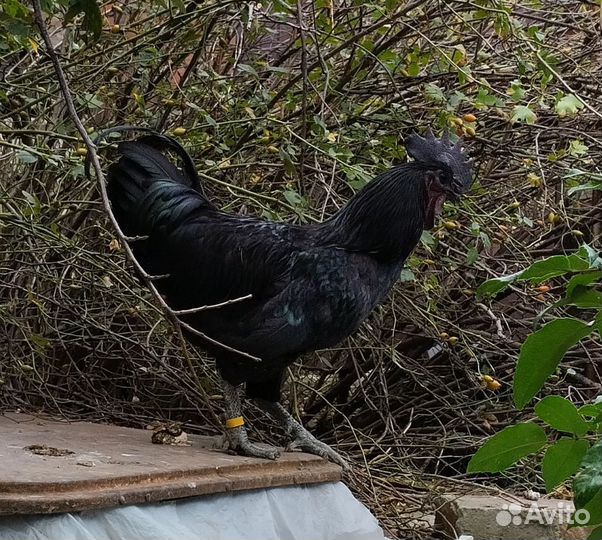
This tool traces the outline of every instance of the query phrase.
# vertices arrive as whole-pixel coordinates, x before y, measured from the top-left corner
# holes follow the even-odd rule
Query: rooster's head
[[[435,137],[430,129],[425,137],[414,134],[409,137],[406,144],[407,153],[416,161],[427,165],[426,184],[427,203],[426,224],[428,228],[433,228],[435,217],[439,214],[446,199],[457,200],[470,189],[473,181],[473,161],[463,148],[463,142],[460,138],[455,144],[450,142],[448,134],[444,134],[440,139]]]

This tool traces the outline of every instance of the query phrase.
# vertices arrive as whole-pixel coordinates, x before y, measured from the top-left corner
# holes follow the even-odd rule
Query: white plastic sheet
[[[384,540],[383,532],[374,517],[351,493],[341,482],[300,486],[282,487],[230,493],[144,505],[131,506],[55,515],[33,515],[0,517],[0,540],[7,540],[315,540]]]

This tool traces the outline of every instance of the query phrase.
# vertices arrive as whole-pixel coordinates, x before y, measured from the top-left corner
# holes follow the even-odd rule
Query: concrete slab
[[[579,517],[575,513],[573,502],[565,500],[542,498],[534,501],[512,496],[507,497],[487,495],[446,495],[441,497],[435,516],[435,529],[442,538],[453,539],[463,536],[477,540],[585,540],[591,532],[591,528],[585,527],[570,528],[572,523],[580,524]]]
[[[316,456],[300,453],[285,453],[275,461],[231,455],[215,448],[218,438],[188,435],[189,446],[175,446],[151,443],[152,431],[81,422],[70,422],[18,414],[0,415],[0,514],[60,513],[96,508],[161,501],[208,494],[281,486],[340,481],[341,468]]]

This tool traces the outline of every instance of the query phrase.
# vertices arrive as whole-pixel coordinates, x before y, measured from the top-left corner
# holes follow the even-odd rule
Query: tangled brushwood
[[[294,415],[354,464],[347,482],[394,535],[428,535],[424,519],[439,492],[501,487],[519,492],[542,483],[530,461],[502,477],[467,477],[466,465],[483,439],[530,413],[513,409],[510,388],[518,350],[527,335],[552,312],[540,313],[559,299],[554,279],[543,285],[516,284],[495,302],[475,297],[474,290],[488,278],[516,272],[540,257],[573,252],[583,243],[601,249],[602,78],[599,4],[578,1],[526,2],[376,2],[368,4],[336,0],[332,2],[281,1],[273,4],[229,1],[104,3],[103,30],[97,42],[89,38],[79,17],[64,26],[59,6],[47,22],[81,120],[91,133],[120,123],[145,126],[177,136],[193,157],[209,196],[228,211],[296,223],[320,221],[335,213],[370,177],[407,158],[403,140],[429,126],[466,137],[477,166],[477,184],[463,202],[445,205],[443,218],[423,237],[390,297],[354,336],[336,348],[316,353],[292,368],[287,393]],[[103,208],[96,183],[84,177],[85,150],[60,97],[56,76],[26,11],[4,14],[23,21],[19,34],[0,24],[2,81],[0,90],[0,407],[138,427],[163,419],[184,422],[185,431],[221,435],[221,399],[211,358],[182,341],[143,285],[135,278]],[[593,337],[571,350],[546,389],[580,404],[600,392],[601,342]],[[274,425],[250,416],[251,436],[277,445],[281,434]],[[553,310],[555,314],[571,314],[567,307]]]

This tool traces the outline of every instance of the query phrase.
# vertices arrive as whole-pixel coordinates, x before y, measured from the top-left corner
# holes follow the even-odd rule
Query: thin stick
[[[70,117],[81,137],[88,153],[88,158],[97,177],[102,200],[105,209],[128,258],[134,266],[170,321],[178,328],[183,328],[209,342],[227,350],[260,363],[261,359],[239,350],[230,347],[208,336],[180,320],[155,287],[153,280],[158,276],[151,276],[144,270],[135,257],[112,211],[106,188],[106,183],[94,144],[87,132],[76,110],[67,81],[57,55],[54,49],[46,26],[43,17],[40,0],[32,0],[34,11],[34,18],[46,47],[47,52],[53,65],[56,76]],[[203,309],[209,309],[209,306],[203,306]]]
[[[179,316],[184,315],[188,315],[197,313],[202,311],[207,310],[223,307],[232,304],[253,298],[251,294],[226,301],[220,303],[202,306],[194,308],[185,309],[179,310],[173,310],[173,313]]]

